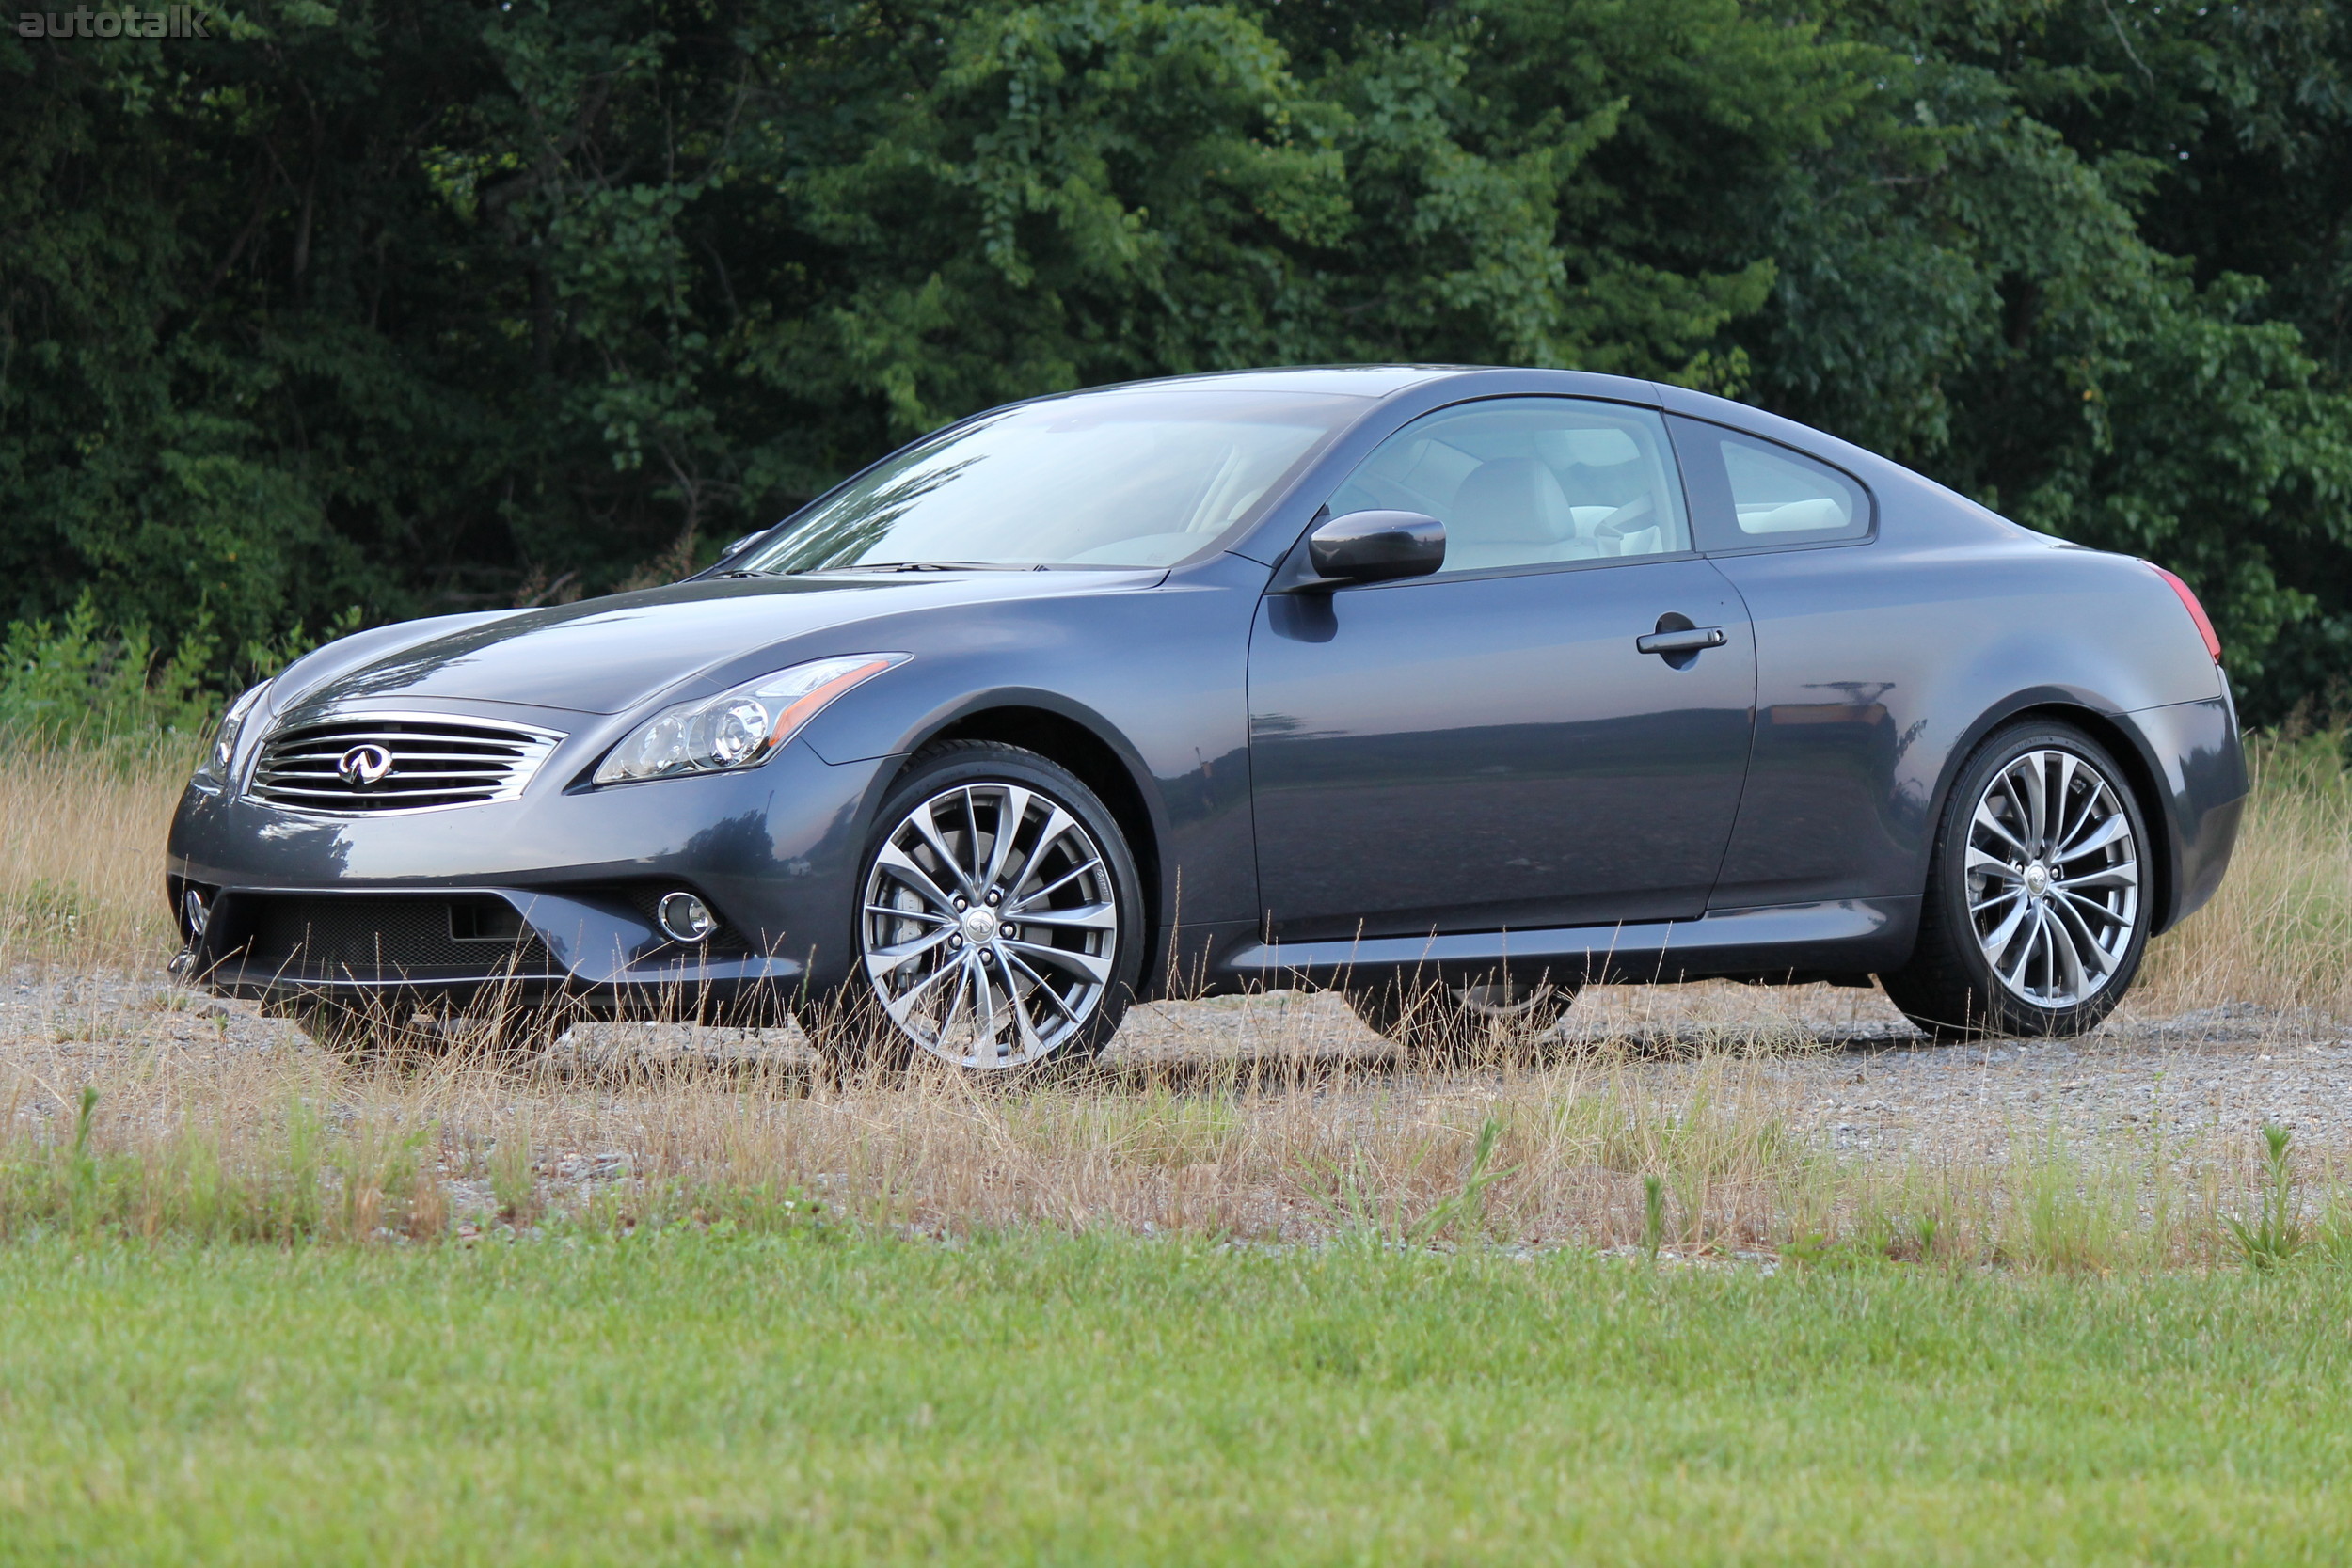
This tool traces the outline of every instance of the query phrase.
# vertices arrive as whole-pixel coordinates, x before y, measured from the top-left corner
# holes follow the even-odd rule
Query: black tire
[[[2107,750],[2081,730],[2061,721],[2037,719],[2013,724],[1990,736],[1963,767],[1943,812],[1925,885],[1917,943],[1903,969],[1879,976],[1889,999],[1922,1029],[1940,1040],[2074,1036],[2097,1026],[2128,992],[2143,957],[2153,916],[2152,841],[2130,779]],[[2033,958],[2023,960],[2027,994],[2002,978],[1985,947],[2013,905],[1985,906],[2010,883],[2007,871],[1989,878],[1980,868],[1973,898],[1969,863],[1972,831],[1986,845],[2000,846],[1979,823],[1978,809],[1997,778],[2034,753],[2064,753],[2090,771],[2108,793],[2105,804],[2079,772],[2059,808],[2054,837],[2065,835],[2069,802],[2080,799],[2082,815],[2119,813],[2127,826],[2132,897],[2129,914],[2085,921],[2078,899],[2062,891],[2016,894],[2028,914],[2046,902],[2050,920],[2061,926],[2051,941],[2065,941],[2080,958],[2084,943],[2068,933],[2093,932],[2115,952],[2097,956],[2109,966],[2093,989],[2067,1002],[2058,980],[2062,954],[2038,959],[2052,983],[2039,997],[2032,993]],[[2020,869],[2050,878],[2047,887],[2063,890],[2075,885],[2068,878],[2117,879],[2120,865],[2052,854],[2048,839],[2017,846],[2031,856]],[[2115,855],[2117,840],[2093,853]]]
[[[1575,1001],[1577,987],[1548,980],[1526,986],[1505,983],[1477,986],[1451,986],[1400,978],[1378,986],[1349,988],[1343,994],[1368,1027],[1401,1045],[1409,1061],[1438,1066],[1486,1058],[1523,1055],[1558,1025]]]
[[[804,999],[795,1009],[813,1043],[836,1070],[896,1069],[925,1054],[977,1071],[1018,1070],[1089,1061],[1109,1042],[1136,992],[1145,959],[1146,916],[1135,857],[1116,818],[1091,789],[1071,772],[1039,753],[997,741],[938,742],[916,754],[880,807],[850,893],[854,903],[850,974],[836,990]],[[1052,929],[1053,904],[1038,905],[1026,941],[1016,941],[1018,920],[1006,918],[1003,938],[969,943],[969,958],[982,960],[978,983],[1002,986],[1012,1045],[1031,1037],[1051,1042],[1037,1055],[995,1054],[975,1037],[966,1054],[950,1057],[954,1000],[942,1019],[910,1011],[914,1031],[890,1015],[881,987],[902,982],[870,974],[869,953],[934,916],[910,904],[902,915],[869,899],[883,851],[917,810],[966,789],[977,804],[968,835],[951,828],[942,837],[953,849],[993,859],[995,836],[1019,790],[1028,797],[1027,814],[1015,820],[1004,865],[1008,876],[1056,854],[1056,866],[1080,863],[1071,845],[1089,842],[1101,872],[1070,872],[1105,897],[1082,908],[1113,907],[1115,930],[1076,940],[1106,949],[1083,959],[1103,976],[1079,978],[1039,957],[1041,949],[1064,947],[1072,933]],[[1057,819],[1049,807],[1066,814],[1082,832],[1058,850],[1042,840]],[[995,907],[1012,912],[1038,881],[1017,880]],[[1074,999],[1059,1015],[1044,1003],[1050,988],[1068,984]],[[972,963],[942,953],[922,974]],[[1024,1035],[1013,1013],[1048,1023]],[[980,825],[981,811],[996,812]],[[919,1031],[935,1024],[933,1038]]]

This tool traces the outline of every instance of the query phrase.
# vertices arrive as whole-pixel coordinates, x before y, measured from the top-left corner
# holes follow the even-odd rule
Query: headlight
[[[749,681],[721,694],[671,706],[643,724],[614,748],[595,771],[594,783],[603,784],[752,768],[764,761],[834,698],[870,677],[909,659],[905,653],[869,653],[812,661]]]
[[[264,681],[248,689],[230,705],[217,726],[212,743],[197,771],[199,775],[225,784],[230,778],[242,728],[267,690],[271,683]]]

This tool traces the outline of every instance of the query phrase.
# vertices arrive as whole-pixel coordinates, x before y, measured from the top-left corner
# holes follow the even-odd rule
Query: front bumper
[[[854,881],[869,814],[898,758],[830,766],[802,743],[787,746],[758,769],[596,789],[578,786],[578,775],[611,738],[596,725],[565,741],[519,800],[405,816],[336,817],[294,813],[192,784],[172,824],[167,880],[176,911],[190,889],[203,895],[209,917],[183,960],[189,975],[221,994],[268,999],[303,995],[462,1002],[492,989],[530,1001],[562,996],[589,1013],[773,1019],[799,995],[832,989],[845,978],[853,928]],[[348,941],[291,943],[282,938],[290,909],[347,932],[359,901],[421,900],[443,909],[492,900],[518,917],[522,940],[413,952],[358,949]],[[651,915],[649,895],[674,887],[697,893],[723,922],[712,940],[690,948],[664,936]]]

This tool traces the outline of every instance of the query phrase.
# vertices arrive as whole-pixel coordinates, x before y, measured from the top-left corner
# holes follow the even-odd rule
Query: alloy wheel
[[[2115,784],[2086,758],[2055,748],[2027,751],[2001,768],[1988,783],[1974,810],[1968,832],[1965,872],[1968,913],[1980,949],[1996,980],[2012,994],[2037,1007],[2061,1009],[2077,1006],[2105,988],[2122,967],[2135,935],[2139,907],[2139,872],[2132,820]]]
[[[1096,840],[1073,812],[1041,790],[1009,782],[955,784],[925,799],[893,827],[877,851],[864,889],[861,923],[863,963],[880,1009],[914,1046],[965,1068],[1009,1068],[1037,1063],[1081,1031],[1101,1006],[1114,971],[1121,927],[1116,881]]]

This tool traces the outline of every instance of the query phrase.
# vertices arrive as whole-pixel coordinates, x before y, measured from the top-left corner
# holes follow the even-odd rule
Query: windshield
[[[1272,391],[1237,392],[1204,388],[1106,392],[1019,406],[986,416],[892,457],[813,508],[791,527],[730,565],[733,570],[771,573],[942,564],[1159,567],[1197,553],[1243,522],[1311,450],[1367,407],[1359,397]]]

